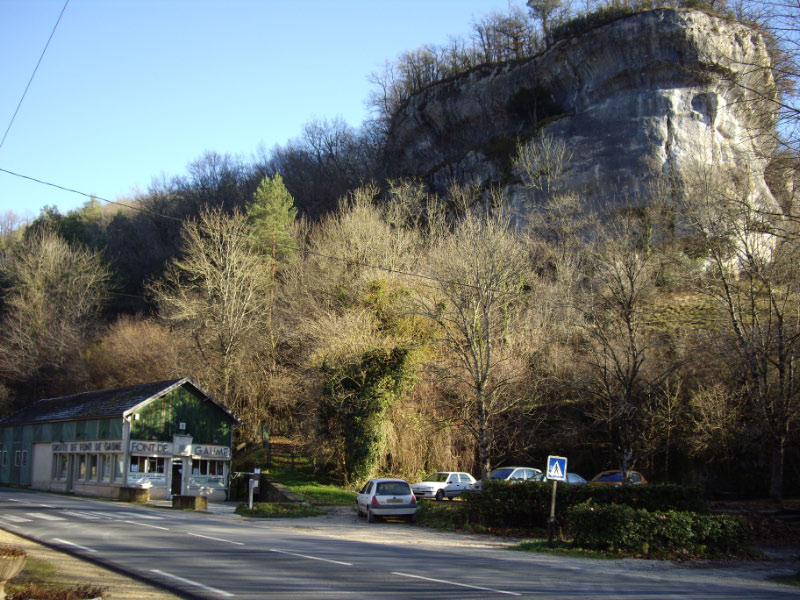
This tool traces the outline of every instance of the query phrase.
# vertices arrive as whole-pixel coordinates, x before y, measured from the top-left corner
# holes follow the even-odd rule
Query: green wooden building
[[[238,421],[232,413],[188,378],[117,388],[41,400],[0,420],[0,483],[11,483],[39,489],[118,498],[123,490],[147,488],[154,499],[167,498],[173,495],[203,495],[213,501],[227,499],[229,491],[232,432]]]

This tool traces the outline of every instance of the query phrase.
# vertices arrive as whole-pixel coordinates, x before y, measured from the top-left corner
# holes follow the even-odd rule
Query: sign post
[[[259,487],[260,474],[260,468],[255,468],[253,473],[250,474],[249,483],[248,508],[252,510],[253,506],[253,502],[254,490]]]
[[[557,481],[567,481],[567,458],[550,455],[548,461],[546,475],[547,479],[553,481],[550,515],[548,522],[548,546],[552,548],[554,545],[555,513],[555,509],[557,489]]]

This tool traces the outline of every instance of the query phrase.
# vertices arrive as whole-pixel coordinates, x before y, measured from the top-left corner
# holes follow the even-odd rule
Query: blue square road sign
[[[547,479],[557,481],[567,481],[567,458],[556,456],[548,456],[548,461],[546,475]]]

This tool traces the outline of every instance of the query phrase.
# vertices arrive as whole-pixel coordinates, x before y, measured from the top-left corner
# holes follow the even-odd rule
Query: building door
[[[179,458],[173,458],[172,461],[171,490],[171,495],[182,495],[183,468],[183,459]]]
[[[67,464],[67,474],[66,492],[74,492],[74,475],[75,461],[76,455],[72,454],[69,454]]]

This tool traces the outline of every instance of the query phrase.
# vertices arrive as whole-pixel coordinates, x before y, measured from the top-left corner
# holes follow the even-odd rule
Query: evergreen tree
[[[298,247],[292,235],[292,225],[297,215],[297,210],[294,204],[294,200],[284,184],[279,173],[271,178],[267,176],[261,181],[251,201],[247,206],[247,217],[252,235],[261,243],[263,251],[278,262],[283,262]]]

